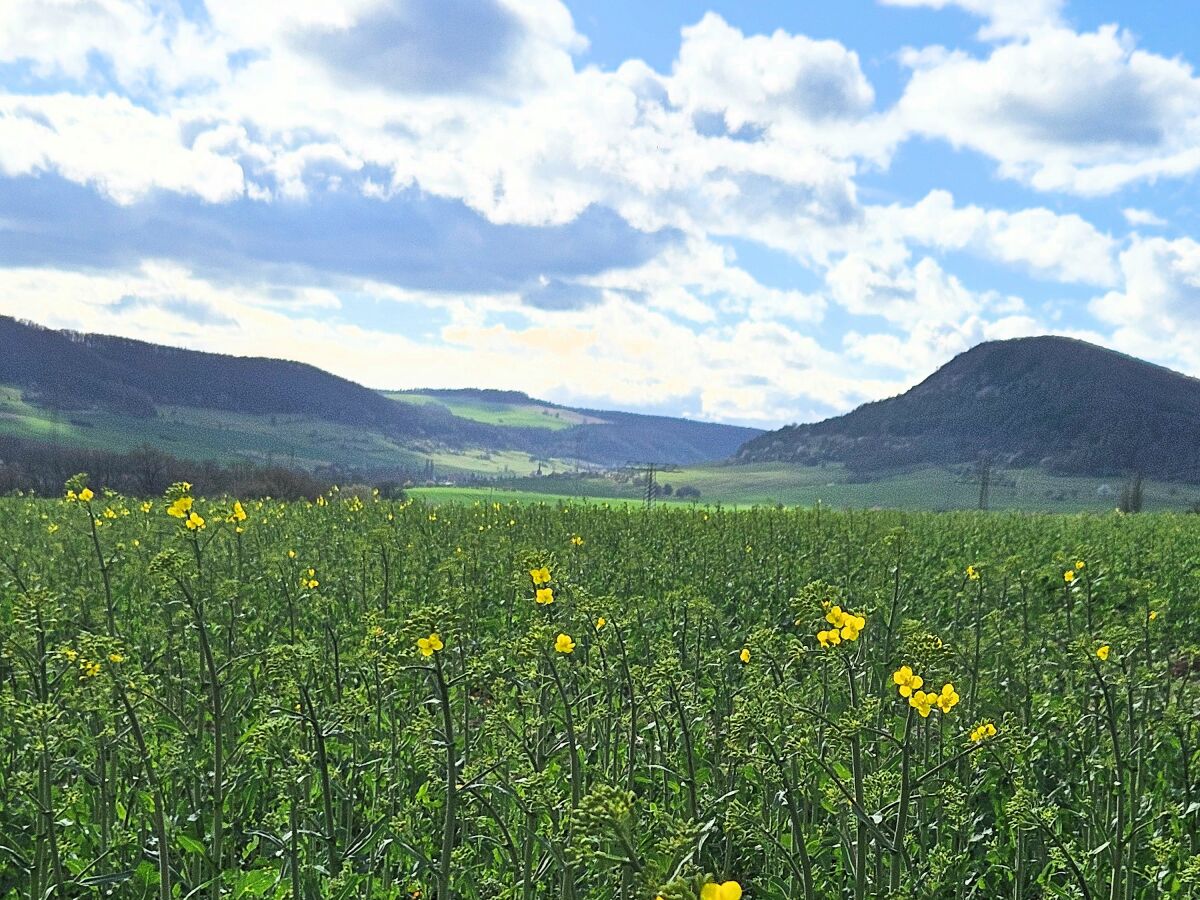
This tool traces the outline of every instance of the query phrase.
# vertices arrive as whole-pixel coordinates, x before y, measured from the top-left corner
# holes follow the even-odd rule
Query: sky
[[[302,360],[376,388],[479,387],[514,389],[560,403],[653,412],[769,428],[823,418],[907,389],[960,352],[982,341],[1048,333],[1072,335],[1200,376],[1200,58],[1200,23],[1191,0],[845,0],[841,2],[633,0],[6,0],[0,3],[0,312],[58,328],[114,334],[207,351]]]

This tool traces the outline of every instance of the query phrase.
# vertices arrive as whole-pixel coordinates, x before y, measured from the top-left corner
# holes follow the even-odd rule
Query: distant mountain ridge
[[[804,464],[839,462],[856,471],[870,473],[914,466],[975,462],[984,453],[1000,465],[1038,468],[1060,474],[1113,476],[1135,472],[1166,480],[1200,482],[1200,380],[1087,342],[1064,337],[1042,336],[983,343],[961,354],[903,395],[863,405],[850,413],[817,423],[790,426],[755,437],[738,450],[737,462],[786,461]]]
[[[169,409],[187,424],[187,410],[211,410],[266,419],[259,430],[271,429],[270,417],[303,417],[379,436],[407,451],[405,459],[443,449],[476,453],[516,451],[535,457],[579,460],[589,465],[612,466],[638,461],[682,464],[728,458],[743,442],[761,432],[750,428],[614,411],[577,410],[535,400],[519,392],[482,389],[459,391],[423,391],[423,403],[403,392],[384,394],[304,363],[264,358],[239,357],[168,347],[124,338],[59,331],[0,316],[0,385],[19,389],[23,403],[64,414],[105,412],[151,423]],[[468,400],[491,408],[522,407],[560,411],[567,419],[526,415],[518,426],[496,424],[493,417],[455,414],[457,400]],[[5,410],[0,406],[0,426],[4,425]]]

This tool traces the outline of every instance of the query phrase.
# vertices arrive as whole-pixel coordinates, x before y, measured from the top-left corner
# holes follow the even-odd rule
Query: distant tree
[[[1123,488],[1120,496],[1118,508],[1124,513],[1137,513],[1142,511],[1144,503],[1143,484],[1143,474],[1138,470],[1130,479]]]
[[[406,499],[406,493],[404,489],[404,485],[394,480],[389,480],[378,483],[377,487],[380,492],[380,498],[386,500],[393,500],[402,501]]]
[[[675,491],[675,496],[680,499],[698,499],[701,495],[701,491],[696,487],[692,485],[682,485]]]
[[[173,458],[161,451],[147,445],[138,448],[131,452],[128,458],[130,475],[135,479],[138,493],[145,495],[155,495],[161,493],[171,482],[169,474]]]

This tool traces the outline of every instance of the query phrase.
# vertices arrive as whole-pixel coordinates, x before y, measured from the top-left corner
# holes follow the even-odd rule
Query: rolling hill
[[[793,425],[752,438],[736,453],[737,463],[784,462],[803,465],[840,464],[858,474],[876,475],[911,468],[971,463],[985,455],[999,466],[1077,476],[1118,476],[1135,472],[1166,481],[1200,482],[1200,380],[1080,340],[1046,336],[984,343],[965,351],[901,396],[866,404],[847,414],[813,424]]]
[[[576,409],[536,400],[520,393],[490,390],[379,392],[299,362],[240,357],[173,348],[115,337],[57,331],[0,316],[0,435],[97,449],[127,450],[147,443],[186,458],[285,462],[306,468],[349,468],[378,474],[426,471],[430,462],[438,474],[498,474],[597,466],[617,466],[637,461],[685,464],[724,459],[759,431],[747,428],[614,411]]]

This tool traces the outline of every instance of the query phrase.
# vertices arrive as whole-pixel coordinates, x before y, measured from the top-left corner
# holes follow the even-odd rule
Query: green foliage
[[[258,898],[678,900],[811,898],[1182,897],[1200,890],[1200,755],[1200,540],[1189,516],[1044,517],[988,514],[904,514],[479,503],[436,507],[332,490],[317,503],[244,502],[244,521],[230,500],[210,502],[179,486],[151,505],[99,491],[88,501],[0,500],[0,897]],[[927,698],[927,718],[900,693],[904,665],[936,696],[952,683],[956,702]],[[191,528],[167,508],[186,495],[205,524]],[[546,567],[554,602],[537,604],[535,591]],[[817,632],[842,635],[837,646],[821,647]]]

